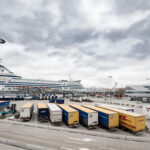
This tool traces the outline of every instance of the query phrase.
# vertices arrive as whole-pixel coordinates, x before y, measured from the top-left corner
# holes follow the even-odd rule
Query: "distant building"
[[[128,85],[127,87],[126,85],[125,91],[126,89],[125,95],[132,97],[137,97],[146,98],[150,98],[150,85]]]

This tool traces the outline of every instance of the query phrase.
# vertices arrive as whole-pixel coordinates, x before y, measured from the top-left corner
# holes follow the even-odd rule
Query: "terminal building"
[[[125,95],[135,99],[141,100],[144,99],[150,99],[150,85],[129,85],[125,87],[126,90]]]

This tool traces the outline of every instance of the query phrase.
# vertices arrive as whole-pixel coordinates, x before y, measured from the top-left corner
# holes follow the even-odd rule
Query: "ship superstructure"
[[[29,87],[38,88],[42,88],[57,89],[64,90],[79,89],[83,89],[83,87],[80,80],[76,81],[61,80],[59,81],[42,80],[30,79],[25,79],[20,76],[16,75],[8,69],[2,65],[0,65],[0,92],[7,91],[14,91],[18,89],[19,88],[25,88]]]

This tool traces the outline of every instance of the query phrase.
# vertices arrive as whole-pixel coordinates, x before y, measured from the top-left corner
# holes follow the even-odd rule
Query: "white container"
[[[134,108],[128,107],[120,106],[109,104],[101,104],[101,106],[109,106],[107,107],[115,108],[127,111],[132,112],[134,112]]]
[[[20,107],[20,119],[25,120],[30,120],[31,119],[34,108],[34,104],[32,103],[27,103],[23,105]]]
[[[51,122],[54,123],[61,123],[62,121],[62,111],[57,105],[53,103],[48,103],[50,104],[47,104],[49,108],[49,117]]]
[[[91,126],[97,126],[98,124],[98,113],[96,112],[92,112],[94,113],[89,113],[88,116],[88,124],[89,128]]]
[[[150,105],[146,105],[144,106],[143,107],[143,114],[145,115],[147,119],[150,119]]]

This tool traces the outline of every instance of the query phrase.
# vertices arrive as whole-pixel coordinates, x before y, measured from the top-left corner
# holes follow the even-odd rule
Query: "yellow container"
[[[97,105],[97,107],[102,108],[116,112],[120,113],[119,114],[119,124],[124,127],[134,132],[137,132],[145,130],[145,116],[143,115],[132,112],[130,112],[123,110],[109,107],[105,106]]]
[[[71,126],[72,125],[78,125],[79,123],[79,112],[71,107],[65,104],[57,104],[63,111],[63,119],[66,124]]]

